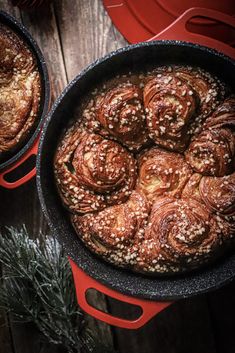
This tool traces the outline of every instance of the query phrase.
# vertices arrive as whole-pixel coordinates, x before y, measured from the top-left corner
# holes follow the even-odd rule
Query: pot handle
[[[1,186],[8,189],[14,189],[24,184],[34,177],[36,174],[36,167],[35,167],[22,177],[19,179],[13,182],[8,182],[5,178],[8,174],[9,173],[21,166],[25,161],[33,155],[37,155],[39,142],[39,137],[38,137],[31,148],[15,163],[9,168],[0,174],[0,186]]]
[[[186,24],[194,17],[202,17],[211,19],[216,21],[221,22],[235,29],[235,18],[231,16],[215,10],[205,8],[195,7],[186,11],[177,19],[170,25],[161,32],[147,41],[160,40],[180,40],[187,41],[203,45],[217,50],[235,59],[235,49],[227,44],[210,37],[204,36],[204,35],[191,32],[186,28]]]
[[[103,321],[108,324],[118,327],[129,329],[137,329],[141,327],[149,321],[153,317],[161,311],[173,303],[171,302],[159,302],[135,298],[120,293],[103,285],[89,276],[81,269],[70,259],[69,259],[73,274],[75,284],[77,299],[80,306],[85,312],[99,320]],[[95,308],[88,303],[86,297],[86,293],[88,289],[94,289],[102,293],[120,301],[139,306],[142,310],[141,315],[137,319],[131,320],[124,319],[110,315]]]

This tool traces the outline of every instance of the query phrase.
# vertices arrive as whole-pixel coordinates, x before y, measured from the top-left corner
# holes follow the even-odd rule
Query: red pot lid
[[[192,7],[201,7],[214,9],[231,15],[235,15],[235,4],[234,0],[166,0],[103,0],[106,9],[113,22],[118,29],[129,42],[134,43],[147,40],[167,27],[179,16],[186,10]],[[202,18],[199,18],[191,20],[190,24],[192,31],[204,34],[227,41],[228,42],[234,42],[235,34],[231,33],[229,29],[211,20]]]

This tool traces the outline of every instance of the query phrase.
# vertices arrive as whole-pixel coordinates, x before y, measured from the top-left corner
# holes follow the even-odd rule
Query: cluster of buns
[[[0,157],[5,155],[6,152],[13,151],[23,142],[31,130],[37,118],[40,102],[41,88],[40,77],[34,56],[22,39],[10,29],[4,25],[0,23]]]
[[[235,97],[228,94],[228,90],[217,78],[198,68],[178,66],[157,68],[145,74],[136,75],[130,74],[117,77],[94,91],[82,109],[82,116],[65,132],[60,141],[55,155],[54,168],[57,187],[64,205],[69,211],[72,223],[78,235],[87,247],[107,261],[119,266],[150,274],[165,274],[183,272],[200,266],[216,258],[232,245],[235,232],[235,175],[234,171],[235,159]]]

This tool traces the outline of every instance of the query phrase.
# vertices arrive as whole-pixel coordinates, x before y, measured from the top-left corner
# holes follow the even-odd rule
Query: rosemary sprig
[[[114,352],[97,340],[95,333],[90,333],[85,326],[83,316],[78,306],[73,281],[71,270],[67,258],[57,240],[48,236],[41,236],[36,240],[32,240],[29,236],[25,227],[19,230],[12,228],[8,228],[5,235],[0,234],[0,261],[3,273],[0,288],[0,307],[9,312],[14,314],[16,318],[23,322],[31,322],[35,323],[41,333],[52,343],[64,346],[68,353],[89,352]]]

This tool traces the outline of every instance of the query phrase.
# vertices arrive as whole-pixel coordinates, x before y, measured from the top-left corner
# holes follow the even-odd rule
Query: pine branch
[[[0,234],[0,263],[2,264],[3,272],[2,280],[0,286],[0,307],[14,314],[17,319],[27,322],[34,322],[42,334],[52,343],[62,345],[67,349],[68,353],[89,352],[113,352],[99,342],[97,349],[97,339],[91,336],[84,325],[83,316],[77,304],[76,297],[71,270],[67,258],[58,242],[53,238],[40,236],[40,239],[35,240],[31,240],[24,226],[20,231],[13,228],[8,228],[5,236]]]

